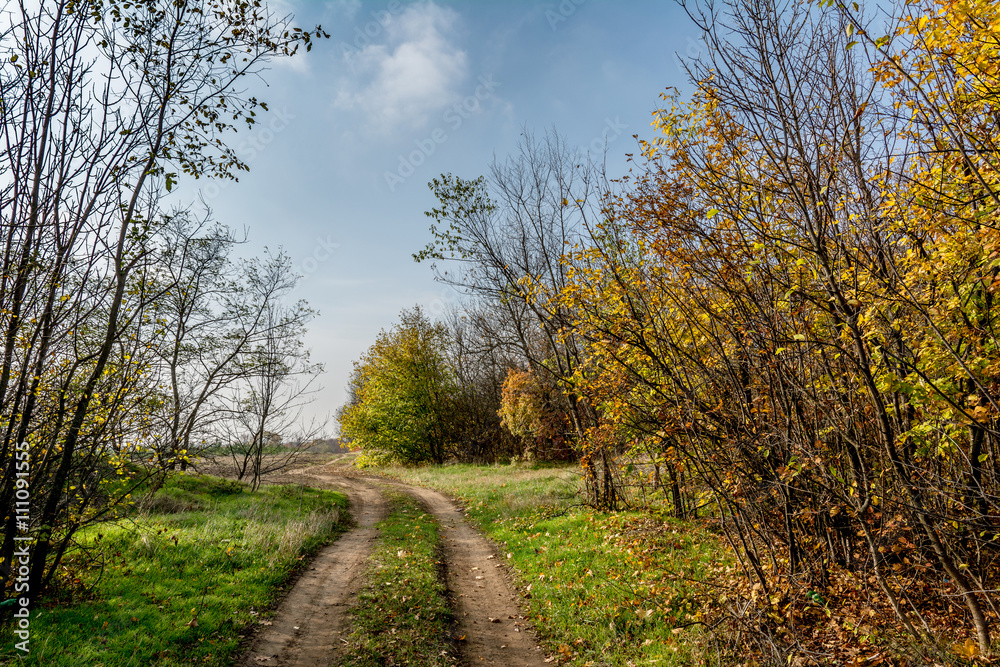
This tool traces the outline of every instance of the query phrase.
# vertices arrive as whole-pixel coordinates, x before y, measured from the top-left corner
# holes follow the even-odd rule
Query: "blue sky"
[[[608,146],[608,172],[618,176],[625,170],[625,154],[636,151],[632,135],[651,136],[650,117],[666,87],[686,88],[677,56],[697,54],[700,35],[677,4],[667,1],[563,0],[562,4],[522,2],[336,1],[282,0],[280,7],[294,13],[299,26],[321,25],[332,35],[303,56],[273,65],[259,94],[271,110],[254,129],[239,135],[234,144],[252,169],[236,183],[187,183],[188,189],[197,186],[218,220],[249,232],[245,254],[282,246],[305,276],[295,293],[319,311],[307,339],[315,360],[325,364],[324,387],[306,414],[323,417],[342,403],[351,362],[365,352],[381,329],[392,325],[401,310],[419,304],[435,315],[457,297],[433,280],[429,265],[415,263],[410,256],[428,242],[428,220],[422,213],[435,205],[426,182],[446,171],[469,179],[484,173],[493,156],[504,157],[514,148],[524,126],[539,133],[554,126],[574,147]]]

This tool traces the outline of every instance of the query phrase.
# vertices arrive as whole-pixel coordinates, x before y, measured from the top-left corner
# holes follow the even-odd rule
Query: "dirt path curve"
[[[335,542],[321,550],[307,571],[299,579],[279,606],[271,624],[256,639],[237,665],[244,667],[276,666],[283,667],[328,667],[335,662],[341,643],[341,635],[346,629],[347,606],[360,583],[360,578],[377,535],[376,525],[387,513],[387,503],[375,486],[344,477],[323,476],[300,481],[315,486],[331,486],[347,494],[357,526],[339,537]]]
[[[365,566],[378,533],[374,526],[387,514],[388,506],[377,486],[390,485],[419,499],[440,524],[449,592],[456,617],[455,637],[465,637],[458,644],[464,666],[495,665],[505,667],[545,667],[544,655],[520,611],[505,578],[500,557],[489,542],[470,525],[453,502],[439,492],[388,480],[370,480],[317,466],[290,471],[274,481],[292,482],[345,491],[358,526],[340,537],[335,543],[323,549],[280,605],[271,623],[237,664],[241,667],[277,666],[282,667],[331,667],[343,658],[341,635],[347,631],[347,610],[360,585]]]

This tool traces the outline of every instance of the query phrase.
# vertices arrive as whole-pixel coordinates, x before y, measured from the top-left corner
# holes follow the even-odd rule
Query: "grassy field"
[[[392,511],[378,526],[381,534],[375,546],[364,586],[359,593],[357,604],[351,611],[352,631],[344,667],[379,667],[383,665],[417,665],[429,667],[446,667],[457,664],[453,648],[447,639],[452,618],[438,566],[440,541],[437,522],[408,496],[388,490],[386,494],[392,504]]]
[[[694,524],[667,519],[651,519],[649,512],[598,513],[582,506],[577,471],[564,467],[486,466],[456,465],[439,467],[382,469],[387,475],[444,491],[463,501],[470,519],[497,543],[513,572],[531,619],[546,646],[566,664],[599,666],[715,664],[709,633],[704,632],[705,601],[712,597],[704,582],[731,566],[717,537]]]
[[[47,667],[128,667],[188,665],[229,665],[237,655],[244,637],[265,620],[293,571],[309,555],[342,530],[346,516],[346,499],[342,494],[296,486],[268,486],[251,495],[243,484],[207,476],[179,475],[172,478],[143,506],[126,519],[86,530],[78,536],[82,548],[65,560],[66,582],[76,588],[72,601],[44,603],[32,616],[31,653],[20,660],[13,650],[9,629],[0,630],[0,664],[43,665]]]

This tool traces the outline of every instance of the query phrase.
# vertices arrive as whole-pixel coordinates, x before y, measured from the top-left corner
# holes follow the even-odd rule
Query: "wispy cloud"
[[[370,133],[388,134],[401,127],[409,129],[426,126],[429,118],[460,98],[459,86],[468,77],[468,55],[454,43],[460,16],[453,10],[428,1],[409,5],[398,14],[383,14],[377,30],[357,31],[355,42],[340,50],[349,74],[342,79],[334,103],[337,109],[361,112],[365,115],[365,127]]]

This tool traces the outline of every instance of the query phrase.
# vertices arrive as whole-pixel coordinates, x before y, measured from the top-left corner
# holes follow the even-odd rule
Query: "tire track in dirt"
[[[439,492],[386,479],[364,479],[350,473],[310,466],[281,475],[280,482],[291,482],[344,491],[348,496],[357,525],[320,553],[277,610],[271,626],[259,636],[238,666],[243,667],[277,666],[284,667],[331,667],[344,658],[341,636],[349,631],[347,613],[360,586],[377,533],[375,526],[388,513],[388,504],[377,487],[388,484],[418,499],[439,523],[447,586],[456,619],[455,636],[462,663],[467,666],[492,665],[507,667],[546,667],[545,656],[517,603],[517,598],[508,585],[500,560],[491,543],[473,528],[453,502]]]
[[[271,622],[257,637],[237,665],[244,667],[276,666],[283,667],[328,667],[336,661],[342,644],[341,636],[347,629],[347,609],[356,591],[378,533],[375,526],[387,513],[388,504],[375,487],[346,477],[316,476],[296,470],[303,477],[312,478],[300,480],[314,486],[331,487],[347,494],[356,527],[346,532],[330,545],[322,549],[279,606]]]
[[[466,637],[459,644],[461,656],[467,665],[499,665],[505,667],[544,667],[545,657],[517,604],[517,598],[508,585],[499,559],[490,543],[474,529],[451,500],[434,490],[397,483],[392,484],[418,498],[439,522],[444,556],[447,564],[448,588],[454,605],[459,637]]]

